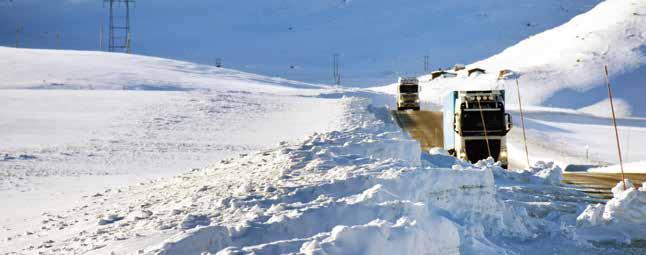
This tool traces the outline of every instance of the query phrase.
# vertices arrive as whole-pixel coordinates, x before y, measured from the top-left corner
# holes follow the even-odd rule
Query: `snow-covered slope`
[[[634,108],[634,113],[640,116],[646,116],[646,112],[640,92],[646,79],[645,67],[646,61],[646,2],[633,0],[609,0],[601,3],[590,11],[576,17],[564,25],[529,38],[488,59],[472,64],[487,69],[495,76],[499,70],[510,69],[519,73],[522,89],[528,104],[544,103],[550,105],[576,108],[594,104],[607,98],[606,89],[600,86],[604,84],[604,65],[608,66],[616,97],[623,99]],[[512,85],[510,81],[504,85]]]
[[[269,148],[282,141],[296,141],[313,133],[337,129],[340,111],[337,98],[317,98],[319,94],[334,91],[325,87],[178,61],[132,55],[95,52],[19,49],[0,47],[2,75],[0,79],[0,205],[0,232],[22,232],[30,220],[44,212],[58,212],[78,205],[80,197],[100,191],[148,181],[155,178],[172,176],[189,169],[207,166],[224,158]],[[11,89],[7,88],[37,88],[33,89]],[[124,85],[128,90],[122,91]]]
[[[233,69],[315,83],[332,83],[332,55],[340,53],[342,84],[353,86],[369,86],[391,83],[399,73],[422,74],[425,54],[429,56],[431,69],[456,63],[469,63],[492,55],[529,36],[561,24],[576,15],[588,10],[601,0],[517,0],[512,3],[504,0],[437,0],[433,1],[421,0],[314,0],[308,1],[278,0],[216,1],[209,0],[167,1],[138,1],[132,9],[133,49],[135,53],[185,60],[205,64],[214,64],[216,58],[222,58],[224,65]],[[14,46],[16,27],[22,26],[20,47],[98,50],[99,30],[102,23],[107,39],[108,9],[99,1],[71,0],[20,0],[8,5],[0,5],[0,45]],[[55,39],[59,32],[61,40]]]
[[[281,92],[294,91],[294,88],[323,88],[324,86],[313,85],[304,83],[246,73],[234,70],[174,60],[127,54],[113,54],[104,52],[88,51],[48,50],[20,49],[5,47],[0,47],[0,64],[3,75],[0,79],[0,89],[15,89],[30,88],[53,89],[95,89],[160,90],[179,90],[206,89],[216,91],[236,90],[274,92]]]
[[[425,89],[421,94],[425,100],[438,103],[441,96],[448,90],[475,88],[507,88],[508,99],[517,100],[514,77],[519,79],[523,98],[523,103],[577,109],[603,102],[608,96],[605,88],[604,65],[609,67],[610,79],[614,86],[614,96],[621,99],[627,104],[623,112],[630,113],[626,109],[632,109],[631,113],[637,116],[646,116],[646,112],[641,95],[642,85],[646,80],[646,72],[643,66],[646,61],[646,5],[645,1],[627,0],[608,0],[599,4],[591,10],[574,18],[565,24],[530,37],[492,57],[471,64],[455,78],[438,78],[431,81],[431,76],[421,76]],[[477,67],[486,69],[486,74],[468,76],[466,70]],[[500,70],[512,70],[514,74],[503,80],[498,80]],[[379,89],[393,93],[394,86]],[[608,115],[604,112],[597,114]]]

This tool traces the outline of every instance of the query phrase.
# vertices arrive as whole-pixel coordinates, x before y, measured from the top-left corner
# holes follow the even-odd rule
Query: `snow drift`
[[[625,180],[626,189],[624,189],[623,183],[619,182],[612,190],[613,198],[604,205],[598,204],[588,205],[584,212],[578,216],[577,221],[579,228],[576,233],[576,237],[580,240],[602,242],[607,242],[611,241],[630,244],[631,242],[646,240],[646,231],[643,230],[646,226],[646,187],[636,188],[632,181]]]

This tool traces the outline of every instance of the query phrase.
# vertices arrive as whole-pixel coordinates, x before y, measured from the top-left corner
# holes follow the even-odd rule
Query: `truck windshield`
[[[483,123],[481,117],[480,111],[464,111],[461,115],[461,126],[463,134],[468,135],[483,135],[484,133]],[[504,113],[501,111],[483,111],[482,114],[484,116],[486,128],[489,135],[504,134],[505,127],[504,124]]]
[[[418,91],[418,85],[402,85],[398,88],[400,89],[400,93],[417,93]]]

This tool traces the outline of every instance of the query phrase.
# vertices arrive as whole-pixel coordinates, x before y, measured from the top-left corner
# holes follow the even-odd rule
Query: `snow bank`
[[[498,170],[494,172],[495,176],[499,178],[535,184],[558,185],[561,183],[562,179],[563,170],[553,162],[549,162],[537,161],[533,166],[528,169],[522,169]],[[492,162],[486,162],[490,164]]]
[[[146,252],[166,254],[180,254],[204,252],[223,254],[265,254],[288,253],[311,254],[417,254],[421,253],[440,254],[452,254],[464,249],[497,251],[501,248],[491,242],[490,238],[504,238],[521,239],[531,238],[530,228],[496,197],[492,166],[444,168],[423,167],[428,164],[420,161],[419,144],[403,133],[388,116],[380,113],[386,109],[367,107],[366,102],[349,100],[348,126],[339,131],[315,135],[298,145],[282,145],[276,150],[230,162],[207,171],[200,179],[218,172],[241,172],[244,165],[255,166],[267,159],[269,165],[253,171],[255,178],[249,179],[239,175],[234,186],[246,185],[244,189],[220,200],[218,206],[200,209],[199,213],[203,213],[212,219],[209,226],[189,229],[170,238],[161,245],[147,247]],[[199,194],[204,198],[211,190]],[[275,174],[264,177],[268,173]]]
[[[611,241],[630,244],[631,242],[639,240],[646,240],[646,199],[646,188],[642,186],[641,188],[637,189],[631,180],[626,180],[626,188],[625,190],[621,181],[612,189],[613,198],[604,205],[600,204],[589,205],[577,218],[577,222],[578,228],[576,234],[576,238],[583,241],[602,242],[606,242]]]

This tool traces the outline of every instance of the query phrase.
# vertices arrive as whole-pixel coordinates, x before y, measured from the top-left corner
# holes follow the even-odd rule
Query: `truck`
[[[501,162],[503,168],[508,168],[508,158],[506,140],[506,134],[512,129],[512,122],[510,114],[505,112],[505,90],[475,90],[473,91],[450,91],[443,98],[443,113],[444,149],[457,158],[474,163],[492,156],[494,160]]]
[[[419,90],[420,92],[419,84],[419,80],[415,77],[399,77],[398,81],[397,94],[397,98],[396,102],[398,111],[403,111],[409,109],[416,111],[420,111]]]

